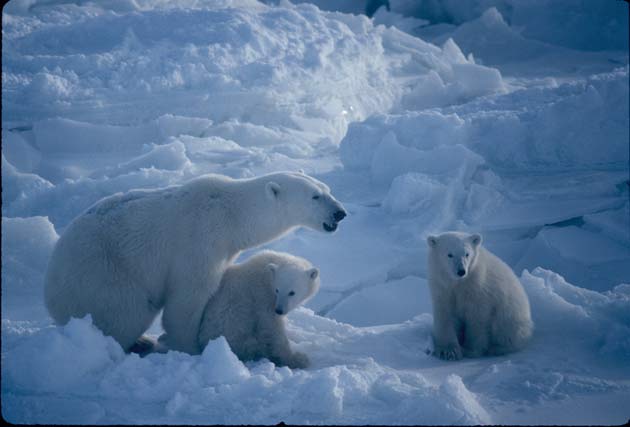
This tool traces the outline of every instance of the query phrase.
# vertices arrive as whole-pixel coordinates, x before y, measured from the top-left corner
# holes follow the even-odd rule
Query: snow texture
[[[2,95],[2,416],[12,423],[301,424],[620,424],[630,419],[630,256],[628,36],[627,3],[619,1],[437,0],[389,0],[390,10],[380,6],[371,19],[361,14],[386,2],[217,0],[12,0],[3,8]],[[266,360],[241,363],[223,337],[211,341],[200,356],[172,352],[141,357],[124,353],[118,344],[94,327],[89,316],[55,327],[43,306],[43,279],[53,245],[73,218],[102,197],[130,189],[167,187],[213,171],[237,178],[299,168],[328,184],[350,213],[333,236],[300,229],[267,247],[306,258],[320,270],[321,290],[307,305],[288,314],[288,334],[294,349],[308,354],[313,365],[304,371],[278,367]],[[485,245],[514,269],[529,297],[536,331],[524,351],[505,356],[443,362],[431,356],[432,309],[426,279],[426,235],[448,230],[482,233]],[[155,338],[162,333],[159,321],[147,332]]]

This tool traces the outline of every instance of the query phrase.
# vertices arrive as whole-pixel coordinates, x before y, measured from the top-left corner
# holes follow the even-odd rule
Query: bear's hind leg
[[[518,322],[514,322],[507,327],[505,325],[495,327],[493,331],[492,342],[489,349],[489,354],[496,355],[501,355],[521,350],[531,338],[533,330],[533,323],[530,321],[522,321]]]
[[[94,325],[101,329],[105,335],[112,336],[121,346],[128,353],[136,342],[149,327],[159,313],[159,309],[151,302],[145,291],[138,287],[128,284],[122,286],[118,284],[107,286],[107,292],[100,292],[98,308],[93,307],[91,313]]]

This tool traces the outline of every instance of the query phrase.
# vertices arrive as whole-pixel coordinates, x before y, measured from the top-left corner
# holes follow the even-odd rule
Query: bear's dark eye
[[[280,291],[277,289],[274,291],[277,293]]]
[[[453,258],[453,254],[449,253],[447,256],[450,258]]]
[[[312,199],[317,200],[321,197],[318,195],[314,195],[312,198]]]
[[[469,257],[469,253],[467,253],[464,255],[468,258]]]
[[[294,296],[295,294],[295,292],[294,291],[290,291],[288,295],[290,296]]]

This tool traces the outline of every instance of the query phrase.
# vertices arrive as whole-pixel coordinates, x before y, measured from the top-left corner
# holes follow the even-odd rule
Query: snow
[[[370,20],[362,2],[215,1],[195,0],[13,0],[3,9],[2,210],[2,415],[13,423],[300,424],[617,424],[630,419],[630,237],[627,6],[622,2],[479,0],[469,2],[390,0],[391,11],[381,7]],[[305,307],[288,314],[291,345],[309,355],[313,365],[304,371],[278,367],[265,360],[243,363],[236,358],[223,338],[212,341],[198,357],[176,352],[141,357],[125,353],[112,338],[103,336],[88,317],[55,327],[43,306],[43,280],[50,252],[70,221],[97,200],[117,192],[179,184],[207,172],[245,178],[272,171],[302,169],[328,184],[350,213],[333,236],[299,229],[268,247],[305,257],[321,270],[321,290]],[[430,356],[432,319],[426,269],[426,235],[446,230],[481,231],[485,245],[515,269],[530,299],[536,332],[525,350],[507,356],[444,362]],[[148,333],[155,338],[161,333],[158,318]]]

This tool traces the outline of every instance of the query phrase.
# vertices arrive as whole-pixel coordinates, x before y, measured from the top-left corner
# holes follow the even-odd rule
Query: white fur
[[[102,199],[73,221],[58,241],[49,263],[45,287],[45,304],[56,323],[65,324],[72,317],[82,317],[90,312],[94,322],[105,334],[113,336],[127,351],[150,325],[163,307],[163,326],[169,338],[168,347],[193,354],[199,353],[196,334],[205,304],[218,287],[225,268],[244,250],[276,239],[297,227],[304,226],[321,231],[334,231],[338,222],[334,217],[335,212],[343,211],[342,205],[332,197],[326,185],[301,173],[273,173],[252,179],[236,179],[215,175],[204,176],[180,186],[149,191],[136,190]]]
[[[315,294],[319,287],[319,272],[307,260],[286,254],[269,251],[264,251],[253,256],[243,263],[230,266],[223,276],[219,290],[211,297],[205,309],[198,335],[199,348],[204,348],[209,341],[223,335],[236,355],[242,360],[255,360],[266,357],[277,365],[285,365],[291,368],[304,368],[308,366],[308,357],[304,354],[292,351],[286,334],[285,315]]]
[[[427,240],[429,248],[428,264],[429,282],[433,305],[434,321],[433,332],[435,355],[445,360],[457,360],[463,356],[472,357],[503,354],[521,349],[532,335],[533,327],[528,299],[517,277],[505,263],[481,245],[482,237],[477,234],[470,235],[458,232],[449,232],[436,236],[429,236]]]

